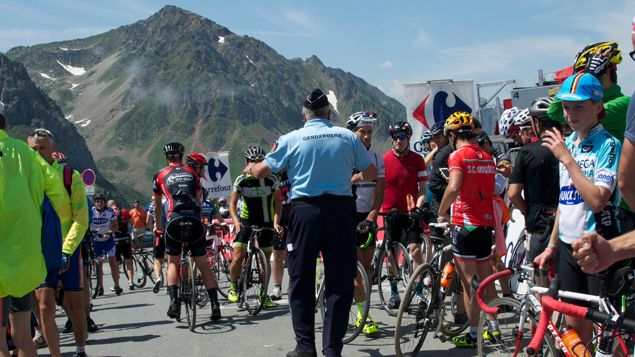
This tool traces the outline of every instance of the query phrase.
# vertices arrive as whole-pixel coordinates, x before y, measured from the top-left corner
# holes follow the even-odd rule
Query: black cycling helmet
[[[435,135],[444,133],[444,128],[445,122],[435,122],[431,129],[430,128],[430,133],[433,137]]]
[[[181,144],[177,142],[173,142],[166,144],[163,149],[164,154],[167,155],[183,155],[184,153],[184,146]]]
[[[104,200],[102,201],[106,202],[106,198],[104,194],[101,192],[97,192],[93,197],[93,202],[99,200]]]
[[[258,161],[263,160],[265,155],[265,151],[258,145],[250,145],[245,149],[244,154],[245,158],[251,161]]]
[[[407,135],[410,136],[414,133],[413,132],[411,125],[407,122],[402,121],[398,121],[393,123],[389,126],[388,134],[391,136],[397,133],[403,132]]]
[[[553,97],[546,97],[536,98],[528,109],[530,115],[535,118],[541,121],[554,121],[548,117],[547,112],[549,108],[553,101]]]
[[[479,135],[477,136],[476,141],[477,145],[481,146],[485,144],[485,142],[490,142],[491,145],[492,143],[492,142],[488,135],[485,131],[481,131]]]

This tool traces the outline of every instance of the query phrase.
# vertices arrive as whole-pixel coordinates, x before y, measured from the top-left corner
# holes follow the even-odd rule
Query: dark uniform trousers
[[[293,200],[293,208],[290,219],[286,261],[290,279],[289,298],[293,326],[296,337],[296,351],[315,352],[315,335],[314,331],[315,309],[316,260],[321,250],[323,258],[325,271],[325,291],[326,309],[323,333],[323,353],[327,356],[340,356],[343,346],[342,339],[346,332],[354,288],[353,282],[356,271],[356,258],[354,234],[355,223],[354,219],[355,205],[352,197],[328,195],[323,195],[315,197]]]

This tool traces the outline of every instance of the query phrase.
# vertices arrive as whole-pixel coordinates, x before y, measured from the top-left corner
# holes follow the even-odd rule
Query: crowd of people
[[[36,355],[36,347],[46,344],[52,356],[60,356],[59,335],[55,321],[56,302],[61,303],[69,319],[64,329],[74,333],[77,356],[85,356],[87,333],[98,328],[90,316],[90,294],[83,283],[89,248],[108,259],[115,295],[123,294],[118,264],[124,262],[129,290],[133,290],[132,252],[149,230],[153,231],[156,282],[152,290],[156,293],[165,284],[169,297],[167,316],[178,320],[181,313],[178,271],[184,246],[195,261],[209,297],[212,321],[222,319],[216,276],[207,268],[205,233],[208,221],[231,222],[234,235],[228,302],[238,302],[238,280],[253,226],[268,228],[258,238],[259,247],[272,262],[273,293],[261,296],[263,307],[273,307],[281,297],[284,265],[289,275],[288,297],[297,346],[287,356],[317,356],[314,331],[316,259],[320,253],[324,262],[326,314],[324,321],[322,353],[327,356],[340,356],[352,301],[362,310],[366,297],[355,279],[358,259],[369,274],[379,213],[395,211],[409,215],[395,215],[385,220],[385,239],[405,243],[416,268],[429,258],[422,249],[425,225],[430,222],[450,222],[454,258],[465,292],[473,275],[480,280],[504,266],[499,258],[505,255],[504,234],[512,206],[525,217],[529,258],[541,266],[555,265],[563,290],[597,294],[600,282],[594,273],[622,265],[635,255],[634,222],[635,180],[627,178],[635,169],[635,107],[617,84],[617,66],[623,60],[616,41],[589,44],[576,57],[573,74],[565,80],[556,96],[537,98],[529,108],[511,108],[504,111],[497,125],[500,135],[511,140],[518,154],[514,160],[494,142],[470,113],[456,112],[431,126],[421,139],[423,154],[413,152],[413,129],[407,121],[392,122],[386,129],[392,147],[382,155],[370,148],[374,134],[384,135],[377,127],[377,114],[363,110],[350,115],[344,128],[332,124],[333,109],[322,89],[314,89],[302,102],[303,127],[280,137],[269,153],[255,144],[244,149],[245,169],[235,180],[230,199],[209,200],[201,183],[208,160],[200,153],[185,154],[184,145],[173,141],[162,148],[167,166],[154,175],[152,201],[145,209],[138,200],[129,211],[99,192],[89,200],[78,172],[67,165],[67,158],[56,150],[54,132],[37,128],[23,141],[7,137],[4,111],[0,115],[0,226],[3,230],[0,242],[0,282],[2,337],[10,322],[12,342],[22,356]],[[463,294],[464,317],[469,323],[469,332],[452,340],[458,347],[475,348],[480,310],[469,294]],[[589,321],[566,317],[567,324],[575,329],[585,344],[592,340],[593,328]],[[369,337],[380,333],[379,325],[370,316],[357,323]],[[391,282],[389,308],[397,309],[402,301],[396,282]],[[31,338],[31,314],[38,316],[36,338]],[[9,356],[7,341],[0,337],[0,355]],[[495,321],[491,321],[488,337],[500,334]],[[161,280],[163,264],[167,254],[167,279]],[[415,296],[423,294],[423,282],[417,282]],[[97,292],[104,295],[103,278]],[[504,285],[502,294],[512,294]]]

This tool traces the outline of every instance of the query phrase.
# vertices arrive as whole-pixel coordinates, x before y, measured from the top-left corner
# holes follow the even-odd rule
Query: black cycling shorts
[[[187,249],[191,252],[191,256],[194,257],[203,256],[207,254],[206,249],[205,230],[200,218],[200,212],[192,211],[173,211],[170,215],[165,228],[165,252],[171,256],[179,256],[182,251],[182,243],[181,239],[185,238],[177,236],[183,232],[178,227],[179,222],[190,222],[192,223],[187,245]]]
[[[560,290],[570,291],[575,292],[593,295],[598,295],[599,291],[600,283],[598,276],[584,273],[578,265],[576,260],[572,255],[572,246],[560,241],[558,243],[557,256],[553,258],[557,263],[557,272],[560,282]],[[562,300],[577,305],[588,306],[590,304],[577,300],[562,298]]]
[[[421,236],[422,231],[420,222],[418,220],[414,220],[407,216],[399,215],[385,220],[385,224],[389,227],[386,233],[388,234],[388,238],[394,242],[399,242],[404,243],[403,235],[405,235],[405,241],[406,245],[413,244],[411,243],[420,244],[424,241]]]
[[[531,262],[547,248],[549,241],[554,225],[555,220],[555,216],[551,215],[542,219],[546,224],[543,232],[532,232],[529,242],[528,260]]]
[[[121,243],[117,242],[116,245],[115,256],[117,260],[117,261],[121,262],[121,260],[132,259],[132,246],[130,240],[128,240]]]
[[[19,298],[8,296],[0,298],[0,312],[1,314],[0,319],[1,327],[7,327],[9,320],[9,314],[11,313],[26,312],[31,311],[33,306],[32,299],[32,293],[29,293]]]
[[[235,248],[246,248],[248,244],[252,231],[251,228],[252,224],[245,221],[241,221],[241,230],[237,235],[233,242]],[[258,239],[258,245],[260,249],[264,252],[268,252],[272,251],[275,234],[269,230],[263,230],[260,235]],[[263,223],[261,224],[253,224],[262,228],[273,228],[273,223]]]
[[[456,259],[469,261],[474,260],[478,262],[487,262],[491,254],[493,241],[492,232],[493,228],[480,226],[474,227],[458,226],[454,226],[451,231],[451,235],[453,247],[453,252]]]
[[[359,248],[367,242],[369,238],[369,233],[361,233],[356,231],[356,247]],[[360,223],[366,220],[368,213],[364,213],[356,212],[355,221],[356,227]],[[374,233],[369,244],[366,248],[361,249],[374,249],[376,246],[376,236]]]

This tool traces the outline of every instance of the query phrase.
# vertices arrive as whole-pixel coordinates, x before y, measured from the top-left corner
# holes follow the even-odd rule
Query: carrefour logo
[[[561,188],[559,202],[564,205],[576,205],[582,203],[583,201],[582,197],[574,186],[566,186]]]
[[[432,109],[433,117],[430,121],[426,116],[426,110],[430,94],[426,96],[412,114],[414,118],[418,120],[422,125],[428,129],[430,129],[428,122],[432,123],[445,122],[448,117],[453,113],[461,111],[469,113],[472,113],[472,108],[453,92],[455,104],[451,107],[446,103],[449,95],[446,91],[440,91],[433,95]]]
[[[213,182],[217,182],[221,180],[227,172],[228,170],[227,166],[220,160],[211,157],[208,161],[208,178]]]

